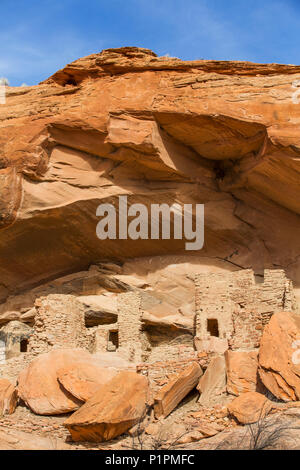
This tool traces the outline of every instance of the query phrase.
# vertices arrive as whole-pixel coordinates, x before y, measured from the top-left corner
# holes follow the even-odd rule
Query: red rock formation
[[[287,312],[282,312],[274,314],[270,322],[265,328],[261,340],[259,355],[259,373],[262,381],[268,390],[279,399],[285,401],[300,401],[300,362],[299,358],[300,334],[300,316]]]
[[[223,356],[219,356],[212,359],[210,363],[203,376],[201,377],[197,387],[200,393],[199,403],[203,406],[208,407],[212,407],[217,404],[223,404],[223,402],[226,402],[226,369],[225,360]]]
[[[54,349],[48,353],[41,354],[30,363],[21,373],[18,379],[18,394],[30,409],[35,413],[41,415],[49,415],[62,414],[76,410],[91,396],[92,392],[98,389],[95,380],[102,385],[109,381],[116,373],[117,369],[107,368],[105,377],[105,368],[101,366],[101,361],[84,350],[80,349]],[[98,374],[97,379],[94,376]],[[67,385],[65,389],[63,385]],[[101,370],[102,375],[99,374]]]
[[[188,393],[195,388],[199,381],[199,379],[203,373],[201,367],[195,362],[194,362],[181,372],[173,377],[165,386],[160,389],[158,393],[154,397],[154,410],[156,418],[168,416]]]
[[[228,406],[229,411],[240,423],[245,424],[251,424],[263,419],[268,413],[272,407],[272,403],[263,395],[259,393],[255,392],[247,392],[234,399]]]
[[[15,410],[17,403],[18,399],[17,392],[15,388],[8,380],[4,379],[0,379],[0,416],[8,414],[12,414]]]
[[[84,402],[91,398],[101,386],[110,380],[118,373],[118,369],[105,368],[91,362],[86,364],[82,363],[76,364],[72,366],[61,369],[57,371],[57,377],[60,384],[73,396]]]
[[[300,67],[284,65],[263,65],[241,62],[196,61],[188,62],[156,55],[149,50],[133,48],[107,50],[76,61],[37,86],[22,88],[8,88],[6,105],[0,106],[0,226],[0,300],[27,288],[70,272],[82,270],[95,261],[110,258],[121,261],[142,258],[141,265],[128,264],[127,274],[140,269],[142,277],[155,272],[156,260],[150,264],[146,258],[161,255],[159,269],[176,264],[181,275],[180,263],[188,263],[187,271],[208,267],[231,270],[240,267],[251,267],[261,275],[264,267],[283,267],[297,287],[300,279],[299,204],[300,106],[292,102],[293,82],[300,77]],[[96,236],[96,209],[100,202],[114,202],[121,194],[129,196],[129,202],[158,203],[205,203],[205,247],[198,253],[184,253],[184,240],[99,240]],[[171,307],[178,310],[177,297],[167,285],[160,288],[168,293]],[[187,313],[191,299],[184,294]]]
[[[246,392],[257,391],[258,383],[257,385],[258,373],[258,351],[226,351],[225,353],[227,384],[227,392],[234,395],[239,395]]]
[[[146,406],[148,399],[148,383],[146,378],[133,372],[123,371],[106,384],[101,387],[81,408],[67,419],[64,424],[70,432],[74,441],[91,441],[100,442],[109,440],[125,432],[138,422],[143,416],[146,410]]]

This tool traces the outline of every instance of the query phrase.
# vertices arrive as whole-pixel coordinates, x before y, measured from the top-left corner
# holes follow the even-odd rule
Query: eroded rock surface
[[[190,391],[193,390],[198,383],[203,372],[200,366],[195,362],[194,362],[179,374],[175,376],[163,387],[159,391],[154,398],[154,408],[155,416],[158,418],[162,416],[165,417],[169,415],[173,410]]]
[[[299,165],[300,145],[298,124],[300,107],[292,102],[293,83],[300,78],[300,67],[284,65],[261,65],[242,62],[190,61],[161,57],[146,49],[121,48],[107,50],[75,61],[38,86],[22,88],[8,88],[6,105],[0,106],[0,186],[1,190],[0,273],[0,299],[4,300],[20,292],[71,272],[84,270],[96,260],[113,259],[124,264],[119,275],[133,275],[156,290],[169,307],[169,315],[192,317],[192,286],[188,276],[204,270],[220,271],[251,267],[261,276],[264,268],[282,267],[299,290]],[[205,247],[199,252],[185,252],[183,240],[105,240],[100,242],[96,236],[96,207],[103,202],[117,203],[119,195],[127,195],[129,203],[140,202],[148,206],[152,203],[205,203]],[[17,310],[10,310],[10,319],[19,319]]]
[[[268,390],[270,390],[274,396],[283,401],[298,401],[300,398],[300,363],[299,356],[300,334],[300,319],[299,315],[287,312],[281,312],[272,316],[269,324],[265,327],[261,341],[259,353],[259,373],[262,381]]]
[[[65,421],[65,425],[70,432],[74,441],[91,441],[100,442],[110,440],[128,430],[142,418],[146,410],[146,406],[148,401],[148,383],[146,378],[133,372],[127,372],[123,371],[106,384],[101,387],[78,411],[73,414]]]
[[[256,391],[259,386],[258,381],[258,351],[226,351],[225,355],[227,382],[227,392],[234,395],[239,395],[247,392]]]
[[[212,407],[217,404],[220,404],[226,401],[226,369],[225,360],[224,356],[220,356],[213,359],[210,363],[204,374],[200,379],[197,388],[200,393],[199,403],[203,406]]]
[[[118,373],[118,369],[106,368],[102,367],[97,364],[96,361],[88,363],[81,363],[61,369],[57,370],[57,377],[60,384],[73,396],[84,402],[93,396],[100,387],[102,385],[110,381]]]
[[[262,421],[271,409],[273,404],[263,395],[259,393],[255,392],[248,392],[242,394],[238,397],[233,400],[228,406],[229,411],[240,423],[245,424],[249,424],[254,423],[258,421]]]
[[[156,391],[162,386],[165,421],[174,426],[174,415],[189,434],[180,437],[182,444],[211,437],[233,423],[221,406],[230,400],[226,392],[240,396],[231,405],[231,413],[242,423],[252,423],[270,403],[265,396],[257,394],[257,354],[248,351],[257,348],[264,328],[259,355],[260,376],[266,388],[283,401],[300,400],[298,363],[292,361],[300,340],[297,314],[276,314],[265,328],[273,313],[283,310],[298,312],[292,290],[300,300],[299,135],[300,106],[293,103],[294,81],[300,79],[300,67],[236,62],[199,61],[185,62],[178,59],[157,56],[152,51],[132,47],[108,50],[77,60],[37,86],[7,89],[7,103],[0,106],[0,289],[1,360],[0,375],[14,379],[22,369],[18,385],[19,395],[32,412],[46,416],[49,423],[54,419],[51,415],[78,410],[65,422],[74,440],[106,441],[117,437],[135,425],[145,415],[148,390],[147,378],[132,371],[137,370],[146,375]],[[201,251],[186,251],[185,240],[98,239],[96,210],[100,203],[118,204],[119,196],[128,196],[128,205],[141,202],[149,209],[152,204],[205,204],[205,244]],[[199,379],[200,365],[207,369],[198,386],[200,397],[192,416],[184,415],[190,406],[189,397],[176,409],[178,402]],[[27,323],[26,332],[14,336],[12,357],[4,358],[9,321]],[[131,302],[121,314],[116,297],[127,292],[138,300],[138,309]],[[17,434],[0,436],[0,446],[22,448]],[[52,349],[71,345],[88,349],[78,353]],[[23,420],[25,444],[31,446],[27,434],[31,425],[27,418]],[[138,354],[122,355],[124,338],[131,352],[139,348]],[[281,280],[276,289],[268,277],[271,271]],[[224,298],[231,321],[224,324]],[[170,382],[170,372],[179,374],[179,382]],[[192,360],[200,362],[196,370],[188,371]],[[30,331],[29,353],[23,343]],[[43,449],[49,444],[47,439],[36,446]],[[208,288],[206,311],[203,293]],[[245,271],[252,285],[243,281]],[[212,414],[211,407],[216,405],[221,409]],[[5,427],[14,423],[3,417]],[[198,285],[201,276],[209,282]],[[215,275],[220,275],[214,292]],[[240,270],[237,276],[224,274]],[[195,312],[202,321],[195,324]],[[79,318],[71,324],[72,313]],[[87,350],[96,353],[93,360]],[[31,356],[50,351],[36,358]]]
[[[0,416],[8,414],[12,414],[15,410],[17,404],[18,398],[17,391],[13,385],[8,380],[4,379],[0,379]]]
[[[83,401],[78,399],[65,389],[61,385],[58,380],[58,371],[64,368],[71,368],[81,363],[85,364],[94,363],[93,357],[87,351],[79,349],[54,349],[48,353],[42,354],[33,360],[21,373],[18,379],[18,393],[20,397],[33,412],[40,415],[50,415],[61,414],[73,411],[82,405]]]

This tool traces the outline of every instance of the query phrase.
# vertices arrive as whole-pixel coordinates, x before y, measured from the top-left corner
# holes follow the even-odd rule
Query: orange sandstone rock
[[[225,394],[226,392],[226,372],[225,361],[224,356],[220,356],[213,359],[210,363],[204,374],[200,379],[197,388],[200,393],[199,403],[203,406],[212,407],[217,404],[222,404],[226,398]]]
[[[193,363],[177,375],[158,391],[154,398],[154,408],[155,416],[158,418],[162,416],[164,417],[168,416],[181,401],[198,383],[200,378],[203,373],[201,368],[198,363],[194,362]]]
[[[61,414],[76,410],[83,402],[64,389],[57,379],[57,373],[60,369],[74,366],[80,364],[81,362],[86,363],[92,361],[92,357],[87,351],[79,349],[54,349],[48,353],[42,354],[32,361],[21,373],[18,379],[18,394],[26,404],[34,413],[42,415],[48,415]]]
[[[243,393],[253,391],[257,391],[258,365],[258,351],[234,351],[228,350],[225,354],[227,381],[227,392],[237,396]]]
[[[265,328],[261,340],[259,352],[259,373],[262,381],[268,390],[278,398],[284,401],[298,401],[300,397],[300,316],[289,312],[281,312],[273,315],[268,325]]]
[[[122,434],[133,426],[144,416],[148,399],[148,382],[146,378],[133,372],[122,371],[109,382],[104,385],[77,411],[68,418],[64,424],[70,432],[74,441],[91,441],[100,442],[110,440],[117,436]]]
[[[119,371],[116,369],[102,367],[91,361],[90,363],[81,363],[75,364],[69,367],[66,367],[57,371],[57,377],[62,386],[75,397],[84,402],[90,399],[97,391],[100,387],[111,380]]]
[[[17,404],[18,398],[16,389],[8,380],[4,379],[0,379],[0,416],[2,416],[6,414],[10,414],[14,413]]]
[[[272,407],[272,403],[263,395],[259,393],[255,392],[248,392],[242,394],[238,397],[233,400],[228,406],[229,411],[239,422],[243,424],[247,424],[254,423],[261,419],[268,414]]]
[[[226,61],[187,61],[166,57],[158,57],[152,51],[131,47],[106,50],[80,59],[68,65],[37,87],[7,88],[6,105],[1,105],[0,142],[0,214],[0,301],[4,301],[12,291],[22,291],[39,285],[43,281],[65,273],[83,270],[97,259],[129,260],[144,257],[160,257],[166,265],[179,265],[181,256],[189,269],[210,266],[231,270],[236,266],[250,266],[260,274],[264,267],[275,265],[286,269],[287,276],[299,284],[300,260],[296,256],[300,249],[299,159],[300,151],[299,122],[300,106],[293,104],[294,82],[300,79],[300,66]],[[185,252],[185,243],[181,240],[97,240],[95,229],[97,224],[96,209],[101,202],[115,203],[120,194],[130,196],[130,203],[205,203],[205,248],[197,255]],[[164,293],[177,315],[182,307],[192,318],[190,290],[182,296],[170,282]]]

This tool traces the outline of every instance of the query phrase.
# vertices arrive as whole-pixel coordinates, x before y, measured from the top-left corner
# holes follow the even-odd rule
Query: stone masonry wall
[[[42,297],[36,300],[35,305],[37,312],[35,318],[34,332],[29,340],[29,352],[36,354],[47,352],[53,348],[85,348],[89,349],[89,340],[85,326],[84,311],[82,304],[72,295],[67,295],[53,294],[46,297]]]
[[[6,359],[6,345],[4,340],[2,339],[0,339],[0,364],[1,364],[5,363]]]
[[[9,380],[13,383],[15,383],[20,373],[36,356],[35,354],[27,353],[23,353],[16,357],[7,360],[0,365],[0,378],[5,378]]]
[[[207,319],[215,319],[218,321],[219,329],[219,337],[223,339],[229,339],[233,328],[232,319],[232,302],[230,296],[230,289],[232,286],[232,279],[227,275],[216,273],[212,273],[208,274],[200,274],[195,277],[195,296],[196,326],[196,336],[202,339],[206,339],[210,336],[207,330]]]
[[[154,392],[158,390],[167,383],[173,375],[178,373],[185,369],[191,362],[191,360],[197,360],[194,358],[190,358],[192,359],[181,361],[159,361],[149,364],[145,363],[137,366],[137,372],[144,375],[148,378],[151,389]]]
[[[260,308],[263,324],[267,324],[269,321],[273,313],[277,311],[295,311],[297,308],[295,297],[293,291],[293,284],[291,280],[287,279],[284,270],[268,270],[270,269],[264,271],[264,281],[262,290],[260,294],[261,307]]]
[[[162,360],[151,363],[144,363],[137,365],[136,370],[139,373],[144,375],[148,378],[151,389],[154,393],[162,387],[175,375],[187,368],[191,363],[193,361],[197,362],[201,367],[205,369],[207,367],[209,359],[207,355],[193,351],[190,355],[185,357],[185,359],[171,361],[166,358],[160,358]]]
[[[153,363],[159,361],[163,358],[169,361],[177,361],[182,360],[193,355],[195,351],[193,337],[191,333],[184,332],[161,326],[153,326],[147,325],[142,332],[143,336],[143,358],[144,362]]]
[[[118,295],[118,321],[117,325],[119,338],[119,345],[118,352],[126,359],[133,362],[141,362],[142,358],[142,324],[141,297],[139,293],[135,292],[127,292]]]
[[[91,351],[93,353],[102,352],[112,352],[117,350],[117,347],[113,345],[109,338],[110,332],[116,332],[118,335],[118,325],[115,323],[111,323],[113,324],[101,325],[94,328],[93,341]]]
[[[217,274],[203,274],[196,276],[195,283],[196,323],[196,337],[202,340],[207,340],[210,335],[207,320],[212,319],[218,320],[219,338],[227,338],[230,349],[252,349],[258,347],[264,325],[268,323],[273,313],[281,311],[291,311],[296,308],[294,299],[292,282],[287,279],[284,270],[264,270],[264,283],[256,284],[253,271],[249,269],[234,272]]]

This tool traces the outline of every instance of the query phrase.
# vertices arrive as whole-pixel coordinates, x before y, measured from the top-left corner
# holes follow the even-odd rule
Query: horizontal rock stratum
[[[128,267],[126,274],[139,271],[141,275],[169,265],[185,264],[229,270],[252,267],[257,274],[262,274],[264,268],[283,268],[298,290],[300,278],[299,170],[300,146],[300,107],[297,96],[297,85],[300,78],[300,66],[198,60],[188,61],[167,57],[158,57],[149,50],[132,47],[106,50],[75,61],[40,84],[32,87],[8,88],[6,104],[0,107],[0,300],[60,276],[85,269],[95,261],[111,259],[120,261],[144,258],[138,269]],[[120,195],[128,195],[129,202],[156,203],[205,203],[205,242],[203,250],[193,253],[184,252],[184,240],[99,240],[96,236],[96,208],[102,202],[115,202]],[[146,263],[154,257],[158,257],[159,263]]]

